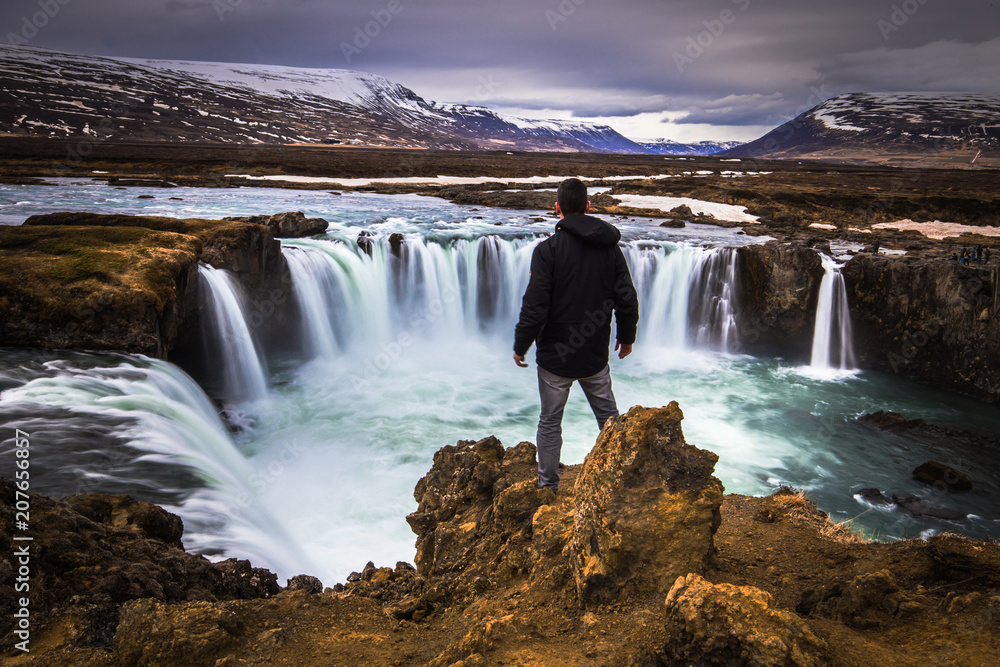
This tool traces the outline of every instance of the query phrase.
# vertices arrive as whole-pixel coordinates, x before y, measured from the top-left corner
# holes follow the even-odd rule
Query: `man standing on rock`
[[[577,179],[567,179],[558,188],[556,210],[560,217],[555,234],[538,245],[532,255],[529,283],[523,298],[519,321],[516,327],[513,359],[518,366],[526,368],[525,355],[533,342],[537,344],[536,358],[541,409],[537,432],[538,485],[558,491],[563,412],[573,382],[580,382],[601,429],[608,419],[619,416],[611,384],[609,357],[612,312],[616,320],[616,350],[621,360],[631,354],[639,315],[637,295],[623,254],[618,244],[622,234],[613,225],[586,214],[590,207],[586,186]]]

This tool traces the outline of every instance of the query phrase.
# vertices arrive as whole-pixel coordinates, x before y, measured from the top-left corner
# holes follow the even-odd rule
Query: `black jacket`
[[[590,215],[572,215],[557,223],[555,234],[538,245],[532,255],[530,280],[523,298],[519,321],[515,330],[514,352],[522,356],[537,341],[536,361],[540,367],[559,376],[571,378],[587,377],[600,371],[608,364],[612,311],[616,319],[618,343],[634,344],[638,319],[638,300],[624,256],[618,244],[622,234],[612,225]]]

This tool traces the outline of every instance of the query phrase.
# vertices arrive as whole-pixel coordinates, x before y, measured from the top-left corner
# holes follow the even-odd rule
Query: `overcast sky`
[[[9,42],[9,33],[30,35],[25,20],[44,25],[27,42],[33,46],[94,55],[252,63],[360,70],[379,74],[415,90],[421,97],[441,102],[474,103],[531,117],[572,118],[605,122],[631,138],[750,140],[834,94],[862,91],[1000,92],[1000,0],[355,0],[4,0],[0,13],[0,40]]]

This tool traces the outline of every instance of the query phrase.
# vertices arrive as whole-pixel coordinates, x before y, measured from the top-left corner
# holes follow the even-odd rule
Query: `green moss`
[[[18,227],[0,227],[0,261],[5,269],[0,273],[0,292],[8,296],[7,303],[0,309],[49,321],[71,321],[79,318],[77,311],[92,303],[113,304],[115,309],[153,306],[159,311],[174,298],[177,278],[184,269],[195,261],[202,243],[192,236],[140,228],[116,227],[24,226]]]

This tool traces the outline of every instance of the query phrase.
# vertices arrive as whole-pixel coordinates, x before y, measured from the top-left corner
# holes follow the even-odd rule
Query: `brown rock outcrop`
[[[680,425],[683,415],[676,401],[661,409],[634,407],[627,414],[605,425],[577,480],[575,491],[577,501],[569,553],[578,593],[583,602],[610,602],[620,595],[664,595],[675,578],[691,572],[703,572],[712,550],[712,538],[720,522],[719,508],[723,497],[723,486],[712,474],[718,456],[685,443]]]
[[[167,602],[190,600],[217,600],[267,597],[279,591],[275,575],[242,561],[230,560],[215,565],[203,557],[187,554],[181,544],[182,520],[155,505],[136,501],[129,496],[97,494],[79,495],[60,501],[31,493],[30,591],[31,611],[36,627],[51,613],[77,607],[87,610],[87,621],[81,633],[85,642],[108,642],[115,629],[119,606],[128,601],[146,597]],[[0,546],[7,554],[13,551],[15,484],[0,478]],[[9,558],[0,565],[0,597],[3,615],[0,621],[0,635],[10,647],[15,593]]]
[[[718,526],[723,488],[712,472],[717,456],[685,443],[680,425],[683,415],[675,402],[666,407],[658,409],[636,407],[606,426],[582,467],[573,492],[576,504],[558,503],[555,493],[537,488],[533,445],[527,442],[506,450],[494,437],[440,449],[430,472],[418,483],[415,493],[419,508],[407,518],[417,537],[416,566],[427,582],[431,599],[504,585],[521,576],[559,590],[574,581],[578,601],[608,603],[620,595],[664,595],[677,575],[703,570],[712,550],[712,535]]]
[[[773,608],[771,596],[758,588],[725,584],[714,585],[694,573],[677,578],[666,598],[666,641],[663,651],[668,660],[681,664],[759,667],[816,667],[829,664],[828,648],[795,613]]]

